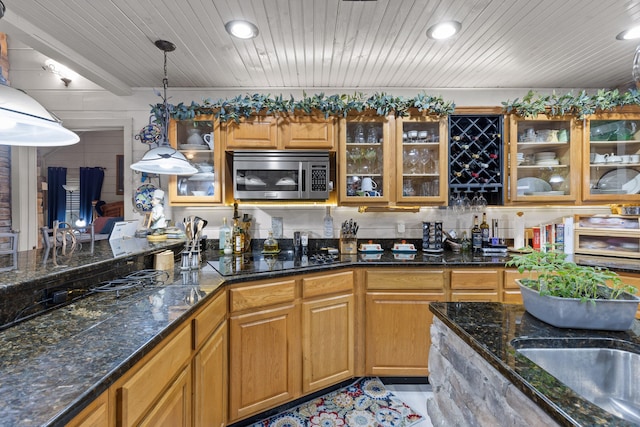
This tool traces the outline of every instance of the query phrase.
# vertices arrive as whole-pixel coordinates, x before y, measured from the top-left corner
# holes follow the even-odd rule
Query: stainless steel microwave
[[[240,200],[328,200],[332,185],[330,174],[330,155],[328,151],[276,150],[237,150],[232,153],[234,198]]]

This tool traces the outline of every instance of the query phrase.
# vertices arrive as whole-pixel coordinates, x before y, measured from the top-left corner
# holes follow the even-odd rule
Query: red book
[[[541,244],[541,232],[540,227],[534,227],[536,226],[532,227],[533,236],[532,247],[535,250],[540,250]]]

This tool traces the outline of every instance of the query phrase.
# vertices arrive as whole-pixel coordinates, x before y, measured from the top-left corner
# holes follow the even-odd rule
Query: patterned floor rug
[[[315,399],[292,409],[256,423],[250,427],[400,427],[408,427],[421,420],[423,417],[387,390],[379,378],[362,378],[351,385]]]

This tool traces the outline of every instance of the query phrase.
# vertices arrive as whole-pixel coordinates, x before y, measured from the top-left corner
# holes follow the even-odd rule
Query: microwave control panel
[[[318,191],[322,192],[327,191],[328,185],[328,168],[323,165],[312,165],[311,172],[311,191],[315,192]]]

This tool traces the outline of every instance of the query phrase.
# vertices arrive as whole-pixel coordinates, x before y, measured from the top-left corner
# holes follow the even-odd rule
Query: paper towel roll
[[[154,269],[158,270],[162,270],[173,271],[174,267],[174,254],[172,250],[168,250],[155,254],[154,261]]]

